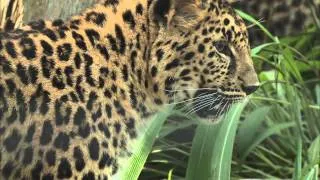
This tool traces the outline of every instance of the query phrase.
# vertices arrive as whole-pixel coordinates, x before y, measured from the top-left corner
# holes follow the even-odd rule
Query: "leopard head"
[[[150,12],[150,19],[158,30],[150,33],[153,40],[151,51],[151,59],[149,63],[149,71],[154,87],[153,89],[155,94],[159,91],[166,95],[170,102],[177,103],[183,102],[187,108],[189,113],[194,113],[202,119],[216,120],[229,109],[230,105],[252,93],[258,88],[259,83],[250,54],[250,46],[248,40],[248,35],[246,26],[243,20],[237,15],[228,2],[221,0],[154,0],[151,5]]]

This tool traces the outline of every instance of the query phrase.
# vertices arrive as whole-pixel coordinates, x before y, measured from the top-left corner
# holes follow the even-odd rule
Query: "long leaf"
[[[282,130],[290,128],[295,126],[295,123],[291,122],[292,123],[283,123],[275,126],[271,128],[267,129],[264,131],[259,135],[256,138],[252,143],[246,150],[243,154],[241,158],[243,161],[249,154],[249,153],[263,141],[272,135],[277,134],[279,134]]]
[[[124,167],[120,170],[120,173],[116,175],[118,176],[113,177],[113,179],[128,180],[133,180],[138,179],[139,176],[143,168],[147,158],[152,149],[153,144],[159,133],[165,121],[168,117],[169,116],[171,111],[173,107],[169,106],[161,112],[156,115],[155,116],[151,122],[143,136],[141,137],[135,145],[133,154],[132,155],[125,163]]]
[[[186,179],[191,180],[199,179],[204,180],[210,179],[225,180],[230,179],[231,165],[231,161],[233,149],[234,140],[241,112],[242,112],[248,101],[247,99],[243,102],[233,106],[230,111],[226,115],[224,119],[217,125],[200,124],[197,128],[195,138],[194,137],[191,153],[188,164]]]
[[[253,142],[257,134],[261,127],[263,120],[265,120],[266,116],[270,110],[271,108],[267,106],[265,106],[259,108],[255,110],[247,116],[245,120],[240,124],[237,137],[237,150],[240,156],[242,156],[245,151]]]

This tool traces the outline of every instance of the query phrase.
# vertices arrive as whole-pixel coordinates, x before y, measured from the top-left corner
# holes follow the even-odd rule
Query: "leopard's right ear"
[[[199,2],[203,0],[153,0],[153,1],[150,7],[151,16],[150,19],[156,21],[157,24],[164,26],[167,28],[174,27],[172,26],[187,28],[197,23],[199,19],[202,15],[201,14],[201,7],[199,3]]]

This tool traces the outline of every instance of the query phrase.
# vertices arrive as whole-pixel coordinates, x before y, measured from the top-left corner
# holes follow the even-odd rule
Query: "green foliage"
[[[218,125],[212,124],[208,125],[203,123],[198,126],[196,132],[192,145],[191,153],[189,159],[186,178],[187,180],[202,179],[222,179],[226,180],[230,178],[232,155],[234,140],[241,112],[247,103],[247,99],[245,102],[235,105],[230,111],[223,119],[221,123],[217,124]]]

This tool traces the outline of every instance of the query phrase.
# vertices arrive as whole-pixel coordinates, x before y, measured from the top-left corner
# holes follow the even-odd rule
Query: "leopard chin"
[[[244,98],[244,96],[238,95],[228,95],[223,92],[219,90],[200,90],[195,93],[195,97],[193,102],[192,107],[194,114],[202,120],[215,123],[220,121],[223,117],[229,110],[232,106],[234,104],[240,101]]]

